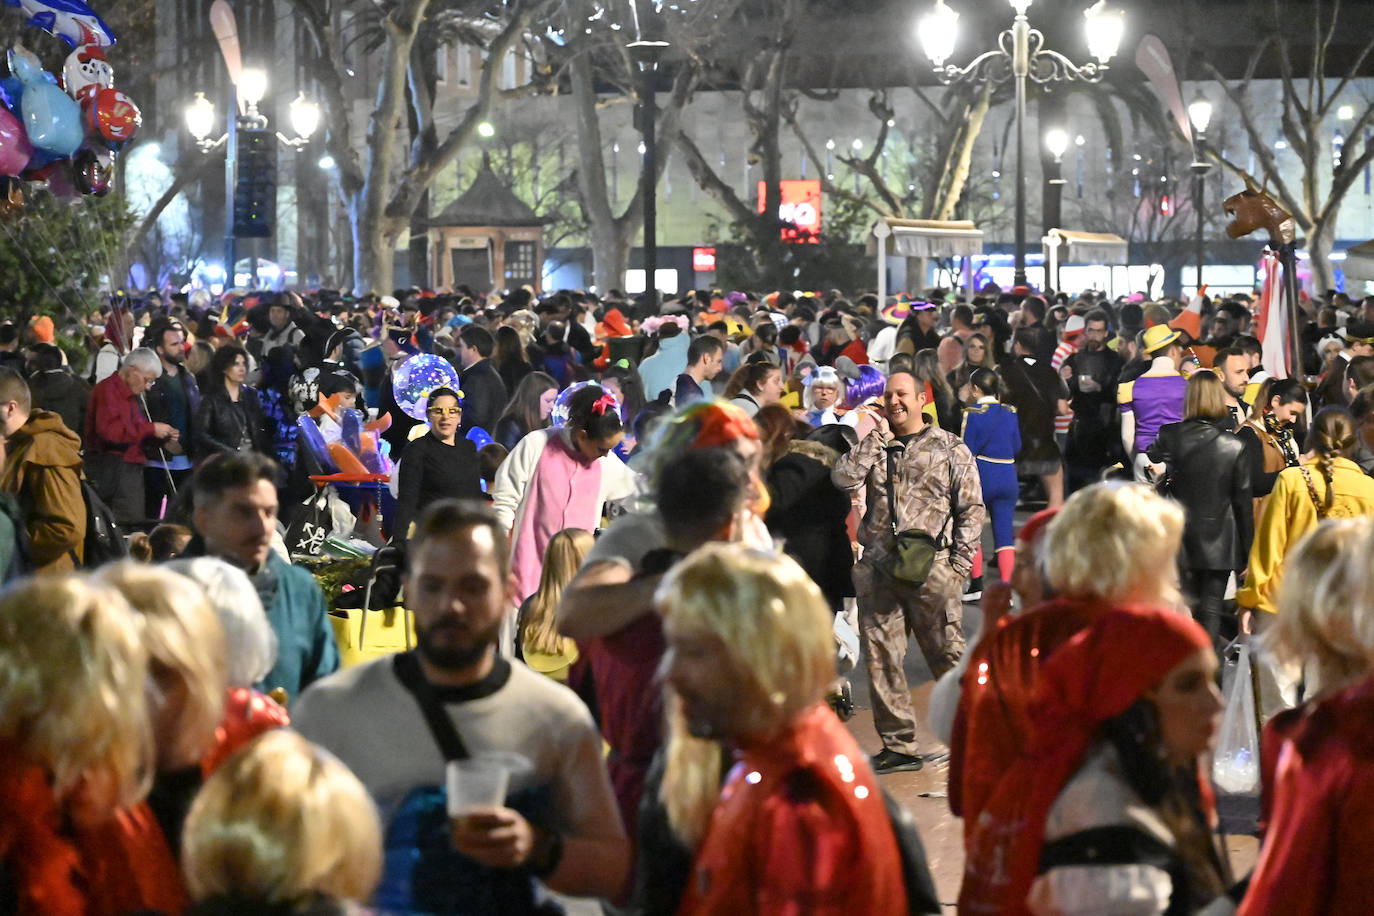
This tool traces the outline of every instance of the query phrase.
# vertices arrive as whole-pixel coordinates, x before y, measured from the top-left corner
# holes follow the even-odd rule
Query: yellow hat
[[[1146,330],[1143,337],[1143,350],[1147,353],[1154,353],[1169,346],[1181,338],[1181,333],[1177,330],[1173,329],[1166,325],[1162,324],[1151,327]]]

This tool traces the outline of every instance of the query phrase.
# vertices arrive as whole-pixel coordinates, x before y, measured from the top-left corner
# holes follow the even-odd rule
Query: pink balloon
[[[34,151],[22,123],[4,106],[0,104],[0,175],[19,176],[32,156]]]

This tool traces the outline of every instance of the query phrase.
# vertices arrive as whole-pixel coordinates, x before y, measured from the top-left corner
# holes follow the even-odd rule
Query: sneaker
[[[983,577],[980,576],[971,578],[965,590],[963,597],[963,602],[975,602],[981,599],[983,592]]]
[[[880,775],[899,772],[917,771],[923,768],[923,759],[919,756],[907,755],[885,748],[881,752],[871,757],[870,762],[875,772]]]

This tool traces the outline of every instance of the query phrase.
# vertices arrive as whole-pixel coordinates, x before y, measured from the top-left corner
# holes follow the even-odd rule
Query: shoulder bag
[[[941,524],[938,536],[933,536],[924,530],[916,529],[899,530],[897,524],[897,505],[894,486],[896,448],[889,446],[887,450],[887,471],[886,490],[889,506],[890,523],[895,543],[893,556],[888,573],[892,578],[903,584],[916,587],[923,585],[928,578],[938,552],[948,546],[944,538],[945,523]],[[957,493],[954,484],[954,475],[951,455],[948,459],[950,477],[950,511],[946,523],[954,518]]]

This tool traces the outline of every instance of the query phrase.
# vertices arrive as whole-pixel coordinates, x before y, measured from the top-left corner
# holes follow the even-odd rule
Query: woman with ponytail
[[[1235,595],[1243,618],[1251,610],[1274,614],[1281,568],[1288,551],[1323,519],[1374,517],[1374,482],[1350,459],[1357,447],[1355,423],[1344,407],[1326,407],[1316,414],[1307,444],[1313,459],[1298,466],[1284,469],[1278,474],[1250,553],[1245,586]]]
[[[630,469],[612,452],[625,435],[615,400],[599,386],[589,384],[575,391],[567,400],[568,416],[564,425],[533,431],[521,439],[497,471],[492,497],[493,507],[503,525],[511,528],[512,573],[517,578],[521,603],[537,591],[545,549],[555,534],[568,527],[593,531],[600,526],[604,504],[636,495],[639,484]]]
[[[1250,460],[1251,488],[1255,503],[1256,522],[1262,516],[1265,501],[1273,488],[1279,472],[1299,465],[1299,451],[1293,429],[1307,411],[1307,395],[1301,384],[1295,379],[1270,379],[1265,380],[1258,389],[1249,418],[1235,433],[1246,445]]]

